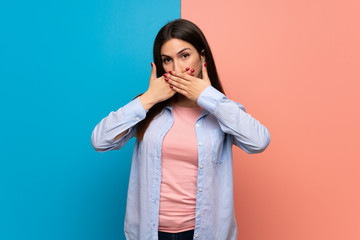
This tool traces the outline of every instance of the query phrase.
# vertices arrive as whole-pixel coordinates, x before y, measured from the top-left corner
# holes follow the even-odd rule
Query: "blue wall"
[[[68,239],[124,239],[123,226],[133,141],[119,151],[100,153],[94,151],[90,142],[91,133],[95,125],[112,110],[116,110],[129,101],[137,94],[146,91],[150,74],[152,57],[152,44],[158,30],[169,21],[180,17],[180,0],[174,1],[157,0],[151,1],[114,1],[1,1],[0,6],[0,101],[1,107],[0,130],[0,239],[8,240],[13,239]]]

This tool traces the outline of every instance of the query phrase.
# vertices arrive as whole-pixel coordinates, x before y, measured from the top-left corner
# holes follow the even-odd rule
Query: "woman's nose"
[[[181,72],[182,71],[182,67],[183,67],[181,63],[178,61],[174,61],[173,67],[173,71],[177,71]]]

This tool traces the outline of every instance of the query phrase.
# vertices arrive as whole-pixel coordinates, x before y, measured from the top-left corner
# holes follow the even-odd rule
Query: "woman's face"
[[[187,67],[195,70],[194,75],[196,77],[201,77],[202,63],[205,59],[204,56],[200,56],[200,55],[197,51],[194,46],[187,42],[176,38],[173,38],[164,43],[161,48],[161,55],[163,67],[165,72],[174,71],[181,72],[185,72]]]

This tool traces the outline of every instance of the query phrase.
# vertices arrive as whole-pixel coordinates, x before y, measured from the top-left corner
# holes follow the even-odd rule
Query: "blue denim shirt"
[[[198,105],[204,109],[195,123],[198,149],[198,168],[195,221],[194,239],[213,240],[232,240],[237,238],[237,231],[233,200],[233,178],[232,147],[233,143],[248,153],[258,153],[263,151],[268,145],[270,141],[270,136],[267,128],[246,112],[243,106],[230,100],[223,94],[210,85],[201,94],[198,99]],[[171,106],[164,109],[151,123],[145,133],[142,141],[135,142],[130,175],[125,221],[125,235],[128,240],[158,240],[159,209],[161,174],[161,155],[163,138],[172,126],[174,120]],[[92,144],[96,150],[102,152],[121,148],[128,140],[136,135],[137,124],[146,117],[146,112],[138,97],[115,112],[112,112],[97,125],[92,134]],[[112,141],[117,135],[127,130],[126,134],[116,141]]]

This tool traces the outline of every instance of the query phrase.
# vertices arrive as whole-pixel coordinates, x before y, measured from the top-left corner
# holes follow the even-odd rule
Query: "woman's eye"
[[[189,54],[185,53],[187,54],[183,54],[182,57],[185,58],[189,57]]]
[[[171,59],[169,58],[163,58],[163,63],[167,63],[170,62]]]

